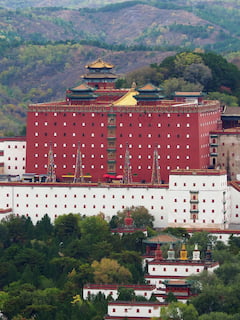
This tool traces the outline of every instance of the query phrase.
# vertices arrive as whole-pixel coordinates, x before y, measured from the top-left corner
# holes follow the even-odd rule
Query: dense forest
[[[143,244],[144,234],[140,232],[120,236],[111,232],[112,229],[123,224],[124,212],[118,212],[109,222],[105,221],[103,213],[96,216],[83,216],[79,214],[71,214],[59,216],[52,224],[47,215],[34,226],[29,217],[10,216],[2,220],[0,224],[0,309],[4,318],[15,320],[38,320],[65,319],[102,320],[107,311],[107,303],[112,297],[105,298],[100,294],[86,301],[82,300],[82,288],[85,283],[116,283],[121,284],[118,299],[139,300],[144,299],[124,290],[124,284],[144,283],[141,256],[145,249]],[[191,300],[189,305],[176,304],[173,299],[169,297],[172,302],[163,315],[161,319],[169,319],[169,314],[174,314],[173,310],[179,308],[183,314],[182,320],[237,320],[240,316],[239,282],[240,266],[239,262],[240,238],[231,235],[228,245],[218,241],[212,236],[206,232],[197,232],[191,236],[183,229],[168,228],[165,231],[185,240],[190,257],[195,243],[199,243],[199,249],[203,252],[202,259],[207,248],[211,242],[214,259],[220,262],[220,266],[214,274],[203,273],[191,279],[194,289],[199,295]],[[144,207],[140,207],[132,208],[132,215],[137,226],[147,226],[149,237],[157,233],[152,228],[153,218]],[[166,258],[168,245],[161,247]]]

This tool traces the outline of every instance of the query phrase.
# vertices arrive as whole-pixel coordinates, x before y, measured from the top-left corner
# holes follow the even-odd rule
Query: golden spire
[[[188,259],[187,255],[188,255],[186,248],[186,246],[183,242],[180,253],[180,260],[187,260]]]

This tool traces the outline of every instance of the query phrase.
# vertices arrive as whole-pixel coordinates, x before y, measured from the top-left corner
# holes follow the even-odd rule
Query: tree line
[[[143,242],[146,236],[140,231],[135,232],[121,236],[110,231],[122,225],[125,212],[118,212],[110,221],[106,221],[102,213],[96,216],[83,216],[79,214],[69,214],[60,216],[52,223],[47,215],[34,225],[29,217],[11,215],[0,222],[0,310],[7,319],[18,320],[73,319],[102,320],[107,311],[107,303],[112,297],[105,297],[100,294],[85,301],[81,298],[83,285],[88,283],[119,284],[118,298],[125,300],[135,300],[144,299],[135,296],[134,292],[124,287],[124,284],[145,284],[141,256],[145,249]],[[193,289],[199,294],[191,300],[187,306],[175,302],[173,297],[168,297],[169,306],[163,312],[162,319],[180,319],[176,309],[181,311],[181,320],[222,320],[234,320],[239,319],[240,313],[239,285],[240,277],[240,238],[232,235],[227,245],[219,241],[208,232],[197,232],[190,237],[185,229],[168,228],[164,231],[173,234],[186,242],[189,258],[197,242],[203,258],[208,245],[212,245],[214,259],[220,262],[220,267],[212,274],[203,273],[198,276],[192,277]],[[147,226],[149,237],[157,232],[152,228],[153,218],[144,207],[130,208],[137,226]],[[167,256],[168,245],[162,246],[163,256]],[[175,247],[176,251],[180,251],[180,247]]]

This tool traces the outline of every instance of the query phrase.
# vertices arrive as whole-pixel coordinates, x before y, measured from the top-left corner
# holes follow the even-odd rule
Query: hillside
[[[100,57],[116,65],[115,72],[120,75],[145,65],[153,63],[159,63],[165,58],[174,52],[144,51],[134,51],[130,52],[120,51],[115,51],[89,46],[77,44],[59,44],[57,45],[32,45],[22,46],[6,50],[4,54],[4,57],[0,58],[0,135],[5,134],[17,134],[25,124],[26,118],[26,108],[28,104],[53,100],[60,100],[65,98],[65,92],[67,88],[75,85],[81,80],[80,77],[85,71],[85,65],[90,62]]]
[[[234,61],[238,62],[238,53],[233,56],[232,51],[240,51],[240,34],[238,26],[240,15],[239,1],[228,1],[224,2],[215,0],[191,2],[185,0],[177,1],[169,0],[165,1],[143,0],[125,2],[119,1],[70,1],[65,3],[46,0],[32,1],[11,1],[0,0],[0,57],[0,134],[17,134],[25,124],[26,110],[28,103],[60,99],[64,98],[65,89],[79,82],[85,64],[100,57],[116,65],[116,73],[123,74],[138,68],[152,64],[159,64],[167,55],[172,55],[176,52],[190,50],[213,51],[233,57]],[[83,8],[87,3],[90,8]],[[108,3],[104,8],[100,6]]]
[[[77,10],[73,9],[53,8],[37,8],[18,10],[0,9],[1,25],[1,40],[40,43],[71,40],[88,42],[93,41],[101,45],[130,47],[135,46],[161,49],[162,50],[170,47],[193,48],[200,47],[206,49],[213,49],[216,51],[238,50],[240,47],[239,32],[234,25],[240,15],[238,11],[231,15],[231,20],[225,9],[225,20],[216,17],[217,13],[218,7],[214,8],[215,16],[211,14],[211,7],[197,10],[190,7],[172,6],[164,6],[149,4],[140,1],[136,2],[124,2],[120,5],[114,5],[96,10],[84,9]],[[228,19],[228,23],[224,22]]]

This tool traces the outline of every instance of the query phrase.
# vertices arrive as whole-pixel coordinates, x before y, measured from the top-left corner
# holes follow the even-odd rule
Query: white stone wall
[[[203,271],[204,267],[204,263],[194,264],[189,264],[187,263],[181,264],[181,262],[174,262],[176,263],[168,264],[153,264],[153,263],[148,266],[148,274],[154,276],[160,276],[158,275],[165,276],[176,276],[189,277],[190,275],[197,274]]]
[[[155,317],[159,317],[160,315],[161,307],[164,306],[160,304],[146,303],[131,303],[123,302],[121,303],[109,303],[108,308],[108,315],[106,318],[109,316],[115,317],[118,316],[127,318],[136,317],[141,318],[148,317],[150,318]]]
[[[118,211],[133,206],[145,206],[155,218],[155,226],[162,227],[166,227],[168,215],[167,212],[167,188],[146,188],[142,187],[138,188],[102,187],[92,187],[90,186],[80,187],[73,184],[66,185],[56,184],[52,186],[45,184],[20,183],[18,184],[0,184],[0,202],[2,208],[12,208],[14,214],[31,216],[34,223],[39,220],[47,213],[52,221],[59,215],[71,213],[79,213],[83,215],[95,215],[102,211],[109,220]]]
[[[15,175],[20,175],[20,178],[24,172],[25,174],[26,156],[26,141],[21,141],[9,139],[6,138],[6,140],[0,140],[0,150],[3,151],[2,156],[0,156],[0,162],[4,162],[4,174]]]
[[[231,188],[231,206],[230,211],[231,213],[230,220],[232,224],[240,224],[240,192],[236,189],[232,187]]]
[[[174,227],[197,228],[222,228],[227,227],[229,219],[229,202],[227,182],[227,178],[225,174],[219,175],[201,175],[197,174],[187,175],[173,175],[170,176],[169,193],[169,211],[170,213],[168,221],[170,226]],[[194,220],[193,216],[193,205],[195,205],[196,212]],[[197,201],[192,201],[194,194],[196,197]]]
[[[105,215],[106,219],[109,219],[119,211],[132,206],[145,206],[155,218],[154,227],[166,227],[168,226],[190,228],[217,228],[223,229],[227,228],[230,223],[240,223],[240,209],[239,192],[231,186],[227,187],[226,175],[210,175],[176,175],[170,176],[170,186],[160,187],[138,186],[124,187],[109,185],[97,185],[85,184],[85,186],[70,184],[18,183],[0,183],[0,209],[12,208],[12,212],[17,215],[23,215],[30,216],[34,223],[42,219],[45,214],[48,214],[52,221],[59,215],[71,213],[79,213],[83,215],[95,215],[102,211]],[[191,207],[192,191],[197,193],[198,218],[194,220],[191,215]]]

